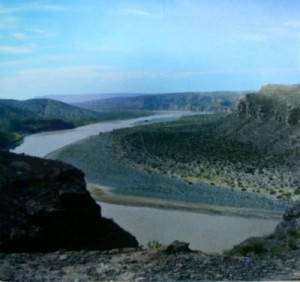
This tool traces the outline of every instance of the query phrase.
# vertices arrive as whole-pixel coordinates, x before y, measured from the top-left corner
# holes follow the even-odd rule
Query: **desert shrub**
[[[299,123],[300,119],[300,108],[294,108],[293,111],[292,109],[288,118],[288,122],[290,125],[294,125]]]
[[[147,244],[147,248],[150,249],[156,249],[160,247],[161,247],[161,243],[157,242],[159,241],[153,240],[151,242],[150,240]]]
[[[249,244],[235,246],[233,250],[233,253],[236,253],[241,255],[244,256],[251,254],[257,255],[265,253],[267,251],[264,245],[264,241],[260,240],[254,240],[254,241],[247,243]]]
[[[295,196],[296,195],[300,195],[300,187],[298,188],[294,191]]]
[[[299,230],[291,230],[287,233],[289,233],[289,236],[295,239],[299,239],[300,237],[300,235]]]
[[[298,248],[296,243],[295,239],[291,239],[288,241],[288,245],[290,249],[295,250]]]

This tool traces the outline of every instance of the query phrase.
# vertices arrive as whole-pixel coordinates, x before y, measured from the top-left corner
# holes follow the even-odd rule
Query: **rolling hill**
[[[173,111],[184,111],[188,110],[197,111],[225,111],[236,107],[238,102],[247,92],[241,92],[226,91],[222,92],[200,92],[180,93],[162,94],[144,95],[133,97],[123,97],[104,99],[74,104],[79,107],[96,111],[111,110],[148,110],[152,111],[156,110]]]
[[[31,99],[26,101],[12,100],[0,100],[0,104],[12,107],[16,109],[21,110],[30,114],[44,118],[51,119],[61,119],[67,121],[78,123],[84,123],[88,121],[98,121],[104,118],[105,115],[95,112],[83,109],[61,102],[49,99]]]
[[[120,112],[96,112],[80,108],[61,102],[48,99],[32,99],[24,101],[5,99],[0,99],[0,148],[6,148],[21,140],[23,135],[44,131],[64,129],[74,128],[76,126],[82,125],[95,122],[124,118],[131,118],[138,117],[142,115],[146,115],[146,113]]]
[[[45,115],[39,114],[21,107],[17,100],[0,100],[0,149],[11,147],[19,141],[21,141],[23,135],[43,131],[53,130],[60,129],[68,129],[74,127],[73,123],[65,121],[61,119],[53,118],[47,118]]]

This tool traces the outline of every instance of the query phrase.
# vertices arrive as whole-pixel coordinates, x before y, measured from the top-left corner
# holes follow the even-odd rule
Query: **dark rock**
[[[94,249],[102,250],[107,249],[129,247],[137,247],[138,243],[135,238],[112,221],[101,216],[101,209],[91,197],[86,188],[83,172],[73,167],[59,162],[1,152],[0,159],[0,251],[7,252],[53,251],[62,248],[67,250]]]
[[[286,221],[291,221],[292,219],[296,219],[300,218],[300,201],[298,201],[298,202],[287,209],[283,216],[283,219]]]
[[[283,216],[283,220],[281,223],[277,225],[276,229],[276,233],[286,233],[291,235],[292,234],[293,239],[298,239],[300,245],[300,201],[297,201],[294,205],[290,206],[286,211]]]
[[[164,253],[168,254],[172,254],[179,253],[179,252],[186,253],[191,252],[190,248],[189,247],[189,243],[177,241],[174,241],[173,243],[169,245],[164,249]]]
[[[275,231],[271,234],[267,236],[259,238],[260,237],[250,238],[238,245],[228,252],[228,254],[233,255],[254,256],[252,255],[276,256],[280,256],[289,254],[300,250],[300,201],[298,201],[287,209],[283,216],[283,220],[277,225]]]

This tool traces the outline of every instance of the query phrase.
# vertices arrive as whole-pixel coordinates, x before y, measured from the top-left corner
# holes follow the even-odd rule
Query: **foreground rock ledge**
[[[79,170],[71,166],[56,161],[52,161],[4,152],[0,152],[0,252],[46,252],[60,249],[71,250],[106,250],[114,248],[137,247],[139,243],[131,234],[125,231],[111,220],[102,217],[100,208],[92,198],[86,188],[86,184],[84,180],[84,174]]]
[[[279,257],[251,257],[246,265],[244,257],[207,254],[200,251],[190,251],[187,243],[175,242],[173,244],[156,249],[144,250],[135,248],[118,250],[102,251],[60,251],[49,253],[40,253],[30,254],[26,253],[12,254],[0,253],[0,280],[7,281],[126,281],[206,281],[211,280],[215,281],[226,280],[242,281],[277,280],[300,280],[300,270],[299,251],[295,256]]]

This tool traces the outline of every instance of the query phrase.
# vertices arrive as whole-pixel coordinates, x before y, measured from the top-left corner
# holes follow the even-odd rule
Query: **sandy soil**
[[[112,192],[112,188],[105,186],[99,185],[92,183],[88,183],[87,188],[90,192],[93,197],[96,201],[120,205],[150,207],[164,209],[182,210],[186,211],[203,213],[212,214],[220,214],[237,216],[250,217],[261,218],[274,219],[278,219],[282,217],[282,213],[280,212],[261,210],[257,209],[243,208],[228,207],[224,206],[208,205],[197,203],[198,204],[191,203],[187,203],[180,201],[164,200],[155,198],[123,195],[116,194]]]

